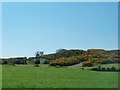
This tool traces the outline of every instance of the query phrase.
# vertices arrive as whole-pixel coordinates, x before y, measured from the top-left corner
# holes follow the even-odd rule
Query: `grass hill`
[[[75,50],[67,50],[63,49],[65,50],[61,50],[55,53],[41,56],[38,58],[43,62],[41,63],[48,64],[51,66],[68,66],[75,65],[81,63],[83,64],[81,65],[85,67],[86,66],[90,67],[95,65],[96,64],[103,64],[116,63],[120,63],[120,59],[119,61],[120,55],[120,50],[112,50],[96,49],[88,49],[87,51],[83,50],[73,49]],[[2,59],[3,64],[30,64],[28,63],[34,64],[34,63],[36,59],[36,57],[29,57],[28,59],[25,57],[20,57],[18,58],[14,58]]]
[[[87,51],[81,50],[67,50],[61,51],[57,53],[47,55],[43,56],[46,59],[44,63],[47,64],[51,65],[52,66],[58,66],[56,65],[63,66],[67,66],[74,65],[79,63],[83,63],[83,66],[93,66],[95,64],[103,64],[116,63],[120,63],[119,59],[120,51],[118,50],[111,50],[107,51],[102,49],[88,49]]]

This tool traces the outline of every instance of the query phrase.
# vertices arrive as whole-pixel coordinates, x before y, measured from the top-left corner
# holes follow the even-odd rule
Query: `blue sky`
[[[2,3],[0,3],[0,58],[2,55]]]
[[[91,2],[84,2],[86,3],[80,2],[75,2],[77,3],[69,2],[64,3],[56,2],[58,3],[53,2],[49,2],[43,3],[44,2],[34,3],[28,3],[30,2],[24,3],[26,2],[22,3],[18,2],[20,3],[3,3],[2,6],[2,21],[3,27],[2,36],[2,45],[3,57],[7,57],[30,56],[34,56],[35,51],[41,50],[45,52],[46,54],[55,52],[57,48],[58,50],[59,48],[72,49],[80,49],[99,48],[107,49],[109,50],[118,48],[118,4],[114,2],[109,3]]]

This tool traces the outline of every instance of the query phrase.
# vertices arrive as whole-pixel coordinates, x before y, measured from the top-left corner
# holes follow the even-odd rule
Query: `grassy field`
[[[31,65],[19,65],[13,66],[7,65],[3,65],[2,70],[3,76],[2,83],[3,81],[2,86],[4,88],[118,88],[118,72],[98,72],[86,70],[82,70],[78,68],[69,68],[65,67],[59,68],[52,67],[45,65],[42,64],[40,67],[34,67]]]
[[[2,89],[2,65],[0,65],[0,90]]]

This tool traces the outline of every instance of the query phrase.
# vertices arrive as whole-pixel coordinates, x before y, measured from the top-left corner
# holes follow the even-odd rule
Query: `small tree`
[[[40,55],[40,52],[38,51],[34,54],[36,55],[35,66],[38,67],[40,63],[40,58],[39,60]]]
[[[44,52],[42,51],[37,51],[35,54],[36,60],[35,59],[35,64],[37,67],[39,63],[40,65],[40,56],[43,56]]]
[[[40,55],[40,52],[38,51],[35,53],[37,59]]]
[[[44,52],[42,51],[40,51],[39,54],[41,56],[43,56]]]

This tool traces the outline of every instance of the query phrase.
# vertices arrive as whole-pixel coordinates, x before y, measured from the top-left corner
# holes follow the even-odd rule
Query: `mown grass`
[[[3,65],[2,70],[3,76],[2,83],[3,81],[2,86],[4,88],[118,88],[118,72],[99,72],[84,70],[82,70],[78,68],[69,68],[65,67],[59,68],[51,67],[46,65],[42,65],[39,67],[34,67],[31,65],[19,65],[13,66],[7,65]]]
[[[0,65],[0,90],[2,89],[2,65]]]

